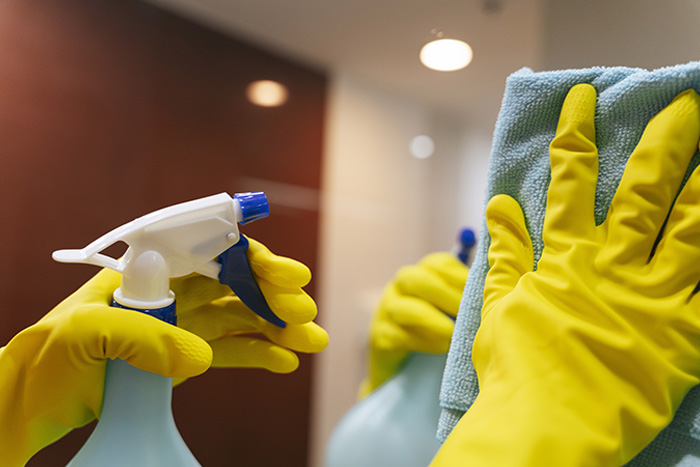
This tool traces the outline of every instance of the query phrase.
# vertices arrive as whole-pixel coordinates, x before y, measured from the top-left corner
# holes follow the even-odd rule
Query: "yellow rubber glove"
[[[261,367],[277,372],[292,372],[299,364],[293,351],[316,352],[326,347],[328,339],[325,331],[311,322],[316,313],[315,302],[300,289],[310,280],[309,270],[301,263],[273,255],[264,246],[250,240],[249,262],[272,309],[281,318],[299,324],[290,324],[284,329],[273,329],[242,305],[227,288],[210,279],[194,275],[172,281],[171,286],[178,296],[177,309],[181,328],[172,326],[139,312],[110,307],[113,292],[121,283],[121,275],[104,269],[34,325],[16,335],[0,353],[0,464],[4,467],[23,466],[35,452],[57,440],[75,428],[86,424],[98,416],[102,405],[106,359],[120,358],[141,369],[182,380],[206,371],[212,362],[212,348],[215,366],[236,367]]]
[[[455,322],[448,316],[456,317],[468,273],[468,268],[450,253],[435,253],[428,255],[415,265],[403,267],[385,289],[378,307],[373,316],[370,331],[369,375],[361,385],[359,396],[364,397],[394,375],[410,352],[420,352],[436,354],[444,353],[448,351]]]
[[[551,175],[543,232],[544,250],[533,272],[533,252],[522,211],[516,201],[502,194],[491,199],[485,215],[491,239],[488,258],[491,268],[486,278],[481,326],[474,343],[473,358],[481,389],[476,401],[449,436],[431,466],[617,466],[625,464],[668,424],[687,391],[700,380],[700,298],[695,294],[700,272],[700,173],[696,170],[673,204],[692,155],[696,152],[700,135],[700,99],[694,91],[684,92],[651,120],[629,160],[604,224],[595,226],[594,205],[598,167],[594,128],[595,92],[590,85],[579,85],[571,89],[563,106],[555,138],[550,147]]]

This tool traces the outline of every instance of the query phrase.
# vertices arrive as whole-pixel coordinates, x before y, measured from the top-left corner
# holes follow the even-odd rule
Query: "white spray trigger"
[[[202,268],[214,258],[239,240],[240,236],[237,224],[244,219],[239,201],[226,193],[215,195],[167,207],[138,218],[109,232],[82,249],[78,250],[58,250],[51,255],[57,261],[67,263],[81,263],[110,268],[127,276],[130,272],[129,261],[148,251],[154,251],[164,258],[167,270],[161,272],[168,277],[177,277],[186,275]],[[120,241],[130,246],[123,258],[119,260],[100,253],[106,248]]]

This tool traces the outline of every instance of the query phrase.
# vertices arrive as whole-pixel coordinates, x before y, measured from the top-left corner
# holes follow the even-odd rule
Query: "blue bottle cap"
[[[266,195],[262,192],[251,192],[247,193],[238,193],[234,194],[234,199],[238,200],[241,208],[242,218],[241,225],[269,216],[269,207]]]

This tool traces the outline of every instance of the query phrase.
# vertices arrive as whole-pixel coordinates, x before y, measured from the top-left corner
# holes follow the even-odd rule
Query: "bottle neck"
[[[121,287],[115,291],[114,296],[115,301],[128,308],[141,309],[164,308],[170,305],[174,300],[174,295],[169,288],[169,276],[167,264],[163,256],[154,250],[139,251],[130,248],[125,257],[126,267],[124,267]]]
[[[131,426],[140,426],[144,422],[153,428],[162,428],[174,423],[171,409],[172,393],[172,379],[138,369],[130,365],[123,360],[116,359],[108,361],[105,379],[105,387],[103,409],[100,419],[110,418],[112,422],[123,420]]]
[[[97,426],[86,443],[66,467],[78,467],[144,465],[176,467],[202,467],[186,445],[178,431],[174,421],[171,405],[172,395],[172,379],[138,369],[130,365],[125,360],[107,360],[103,407]]]

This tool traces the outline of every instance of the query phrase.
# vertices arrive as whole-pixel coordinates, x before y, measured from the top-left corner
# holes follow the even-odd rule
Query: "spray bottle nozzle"
[[[458,237],[457,253],[457,257],[465,264],[469,265],[470,254],[472,249],[476,244],[476,238],[475,234],[473,230],[469,228],[464,228],[460,230]]]
[[[232,198],[229,194],[223,193],[171,206],[140,217],[111,231],[80,250],[61,250],[54,252],[53,257],[58,262],[91,264],[112,269],[123,274],[122,285],[115,293],[115,298],[123,306],[145,310],[159,308],[166,302],[172,302],[168,288],[169,278],[183,276],[196,271],[229,286],[248,307],[265,319],[284,328],[284,322],[271,311],[258,287],[247,260],[245,253],[249,242],[239,233],[237,224],[245,224],[270,215],[267,199],[263,192],[237,194]],[[106,248],[120,240],[130,247],[121,259],[116,259],[100,253]],[[223,259],[221,264],[210,260],[220,255]]]
[[[238,201],[242,215],[242,219],[239,223],[243,225],[265,217],[269,216],[269,207],[266,195],[262,192],[251,192],[247,193],[235,193],[233,199]]]

